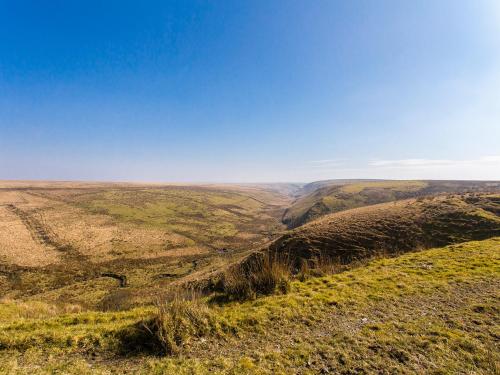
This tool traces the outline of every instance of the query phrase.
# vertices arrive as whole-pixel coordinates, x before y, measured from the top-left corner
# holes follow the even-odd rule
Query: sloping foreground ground
[[[293,282],[289,294],[270,296],[252,301],[210,307],[217,317],[219,329],[204,337],[193,339],[178,357],[160,358],[146,355],[120,356],[120,333],[129,326],[152,313],[152,309],[136,309],[125,312],[107,313],[86,312],[60,315],[49,307],[3,303],[0,307],[0,373],[38,374],[43,373],[106,374],[111,373],[180,374],[227,373],[373,374],[411,374],[420,373],[443,374],[494,374],[499,372],[500,302],[500,238],[464,243],[407,254],[394,258],[374,260],[367,264],[339,274]]]
[[[500,236],[500,194],[465,194],[420,198],[388,203],[358,208],[331,214],[323,217],[287,233],[270,245],[270,252],[289,256],[294,262],[298,258],[329,257],[344,263],[374,255],[380,252],[392,254],[471,240],[480,240],[495,236]]]

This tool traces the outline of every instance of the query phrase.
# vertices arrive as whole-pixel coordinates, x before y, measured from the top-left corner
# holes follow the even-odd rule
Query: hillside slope
[[[500,195],[491,194],[487,195],[468,194],[466,195],[442,196],[406,200],[352,209],[328,215],[288,232],[270,245],[269,249],[270,253],[287,254],[291,259],[321,257],[335,258],[342,263],[370,256],[379,252],[396,253],[422,248],[445,245],[470,240],[479,240],[500,235]]]
[[[293,282],[289,294],[271,296],[247,302],[210,307],[226,330],[193,339],[177,358],[161,358],[144,355],[127,357],[120,354],[118,337],[123,330],[153,313],[151,309],[135,309],[130,311],[101,313],[94,312],[70,313],[60,316],[50,307],[5,303],[0,303],[0,372],[11,374],[107,374],[111,373],[158,374],[383,374],[413,374],[417,373],[486,375],[498,373],[500,360],[498,346],[500,272],[500,237],[478,242],[470,242],[408,254],[393,258],[375,260],[364,266],[339,274]]]
[[[298,192],[299,197],[285,212],[282,219],[284,224],[291,228],[297,227],[327,214],[353,208],[398,200],[447,193],[482,192],[500,192],[500,182],[472,181],[404,181],[374,180],[330,180],[317,182],[306,185]]]

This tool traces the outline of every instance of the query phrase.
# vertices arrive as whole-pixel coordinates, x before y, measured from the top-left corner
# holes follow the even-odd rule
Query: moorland
[[[500,181],[431,181],[333,180],[304,184],[175,184],[0,181],[0,372],[5,373],[339,373],[466,373],[489,374],[498,372],[500,257]]]

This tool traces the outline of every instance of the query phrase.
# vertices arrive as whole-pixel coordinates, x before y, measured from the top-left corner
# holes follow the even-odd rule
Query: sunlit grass
[[[374,182],[356,183],[343,185],[340,190],[346,193],[358,193],[365,189],[370,188],[380,188],[389,189],[395,191],[416,191],[425,187],[428,185],[425,181],[372,181]]]
[[[368,182],[358,182],[341,185],[326,186],[315,191],[311,194],[301,198],[294,203],[288,210],[285,216],[285,220],[295,226],[305,223],[323,215],[354,208],[373,204],[393,201],[404,197],[408,198],[427,187],[428,183],[424,181],[372,181]]]
[[[478,242],[471,242],[407,254],[394,258],[372,260],[366,265],[338,274],[292,282],[289,294],[268,296],[245,302],[234,302],[209,307],[217,320],[218,334],[229,340],[233,337],[246,338],[249,334],[258,336],[264,345],[276,345],[267,335],[268,330],[284,330],[284,334],[297,330],[297,341],[289,345],[287,350],[271,350],[259,356],[253,353],[251,357],[232,352],[228,357],[178,359],[174,358],[145,360],[136,365],[144,374],[170,370],[179,373],[203,373],[212,371],[224,373],[272,373],[287,372],[295,366],[301,366],[319,352],[341,366],[355,365],[358,355],[372,356],[363,366],[378,368],[387,354],[387,366],[402,373],[410,373],[420,369],[415,361],[418,357],[428,367],[433,363],[436,370],[452,373],[460,367],[484,375],[493,368],[494,355],[489,348],[488,327],[494,327],[498,307],[493,295],[485,294],[481,297],[479,286],[499,284],[500,278],[500,237]],[[30,350],[37,362],[45,350],[59,353],[60,358],[49,366],[62,366],[69,372],[77,373],[81,362],[70,365],[66,356],[70,353],[92,352],[113,354],[118,348],[117,334],[131,325],[154,314],[154,308],[138,308],[123,312],[87,312],[59,314],[43,304],[31,307],[6,302],[0,305],[0,347],[7,356],[23,359],[20,351]],[[360,324],[352,334],[343,330],[335,331],[337,336],[320,342],[308,334],[308,330],[328,320],[333,313],[340,320]],[[477,290],[477,298],[470,292],[466,296],[474,302],[461,303],[457,288]],[[428,308],[428,315],[412,317],[412,309]],[[374,344],[381,348],[378,354],[370,349]],[[448,295],[449,302],[444,303],[437,299]],[[9,361],[3,366],[17,366],[18,362]],[[373,311],[380,311],[381,317],[373,317]],[[23,313],[23,309],[32,310],[29,314]],[[421,307],[417,301],[430,305]]]
[[[176,189],[172,188],[165,190],[130,191],[110,191],[87,196],[80,205],[92,212],[109,215],[119,221],[150,227],[163,229],[186,236],[200,242],[205,243],[215,238],[227,238],[235,236],[239,231],[241,224],[262,220],[260,216],[264,205],[251,197],[234,192],[227,192],[216,190]]]

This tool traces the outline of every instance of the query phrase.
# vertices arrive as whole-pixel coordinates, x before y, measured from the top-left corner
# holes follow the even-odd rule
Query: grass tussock
[[[120,340],[122,344],[122,350],[127,353],[149,353],[157,355],[170,355],[177,354],[191,339],[204,336],[216,331],[217,326],[215,317],[205,302],[193,291],[170,291],[165,299],[157,303],[157,308],[153,316],[139,322],[123,331],[120,335]]]
[[[342,266],[340,259],[335,259],[327,256],[323,255],[318,256],[311,259],[300,259],[298,264],[294,271],[293,277],[300,281],[304,281],[312,277],[321,277],[334,274],[345,270],[351,267],[343,264]]]
[[[291,270],[290,263],[285,259],[267,254],[253,254],[249,261],[232,267],[223,275],[221,283],[224,296],[227,300],[238,300],[238,301],[255,299],[259,295],[270,295],[276,293],[286,294],[290,288],[290,280]]]
[[[275,253],[255,253],[243,262],[232,267],[224,273],[219,288],[223,293],[222,299],[220,295],[215,299],[227,301],[240,301],[253,300],[260,296],[279,294],[287,294],[290,290],[292,280],[304,281],[310,278],[327,276],[365,265],[371,260],[389,256],[386,252],[378,251],[368,258],[357,260],[344,265],[340,257],[330,257],[324,254],[308,259],[301,258],[292,261],[288,258]]]
[[[78,313],[82,311],[82,306],[75,304],[66,303],[52,304],[39,301],[19,301],[3,298],[5,299],[0,299],[0,320],[1,322],[26,319],[44,319],[61,315],[66,314]]]

